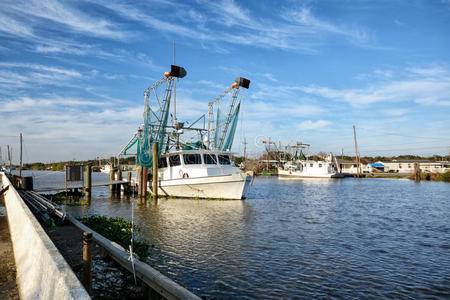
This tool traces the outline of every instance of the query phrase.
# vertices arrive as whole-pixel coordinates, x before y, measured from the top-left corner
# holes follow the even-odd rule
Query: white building
[[[390,162],[383,162],[385,168],[385,172],[408,173],[414,172],[414,163],[419,163],[419,165],[421,172],[438,173],[445,173],[446,171],[450,171],[450,165],[449,161],[435,162],[423,160],[394,160]]]

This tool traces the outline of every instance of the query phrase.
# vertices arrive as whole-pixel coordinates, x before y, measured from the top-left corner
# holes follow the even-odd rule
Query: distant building
[[[450,163],[447,161],[436,162],[425,160],[394,160],[390,162],[383,162],[385,168],[385,172],[408,173],[414,172],[414,163],[418,163],[421,171],[423,172],[436,173],[443,173],[450,170]]]
[[[337,159],[339,171],[345,175],[346,174],[350,175],[359,173],[358,172],[357,163],[353,161],[346,161],[338,159]],[[361,163],[361,173],[366,167],[367,166],[363,163]]]

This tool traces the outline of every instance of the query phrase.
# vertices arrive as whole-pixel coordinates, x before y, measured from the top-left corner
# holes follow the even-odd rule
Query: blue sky
[[[3,0],[0,9],[0,143],[4,155],[7,143],[18,150],[18,133],[24,133],[25,162],[107,157],[121,150],[142,121],[143,91],[162,76],[173,61],[173,41],[176,41],[176,63],[186,68],[188,75],[180,81],[177,91],[177,111],[179,119],[190,121],[207,112],[208,102],[225,90],[239,75],[251,79],[250,89],[245,92],[242,113],[235,139],[233,150],[238,153],[243,151],[242,140],[247,137],[249,152],[256,154],[263,150],[259,141],[268,138],[286,143],[300,141],[311,144],[312,151],[354,154],[352,125],[356,125],[361,155],[434,154],[448,155],[450,142],[450,0],[422,1],[202,1],[111,1]]]

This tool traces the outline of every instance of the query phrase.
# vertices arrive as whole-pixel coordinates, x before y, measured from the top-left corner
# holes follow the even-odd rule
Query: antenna
[[[176,79],[174,79],[174,116],[175,126],[177,126],[177,122],[176,109]],[[173,63],[175,66],[175,39],[173,42]]]

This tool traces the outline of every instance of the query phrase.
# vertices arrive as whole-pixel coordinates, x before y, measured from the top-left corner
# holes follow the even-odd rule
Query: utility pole
[[[22,175],[22,150],[23,146],[22,148],[23,143],[22,142],[22,133],[20,133],[20,158],[19,173],[19,177],[23,176]]]
[[[355,158],[357,165],[357,177],[360,177],[360,161],[358,151],[357,145],[356,132],[355,125],[353,125],[354,136],[355,150]]]
[[[244,149],[244,159],[243,157],[244,162],[244,166],[245,166],[246,160],[246,146],[248,143],[247,144],[246,139],[244,136],[244,143],[243,141]]]
[[[11,154],[10,147],[11,146],[7,145],[7,150],[8,164],[9,170],[11,167]]]

